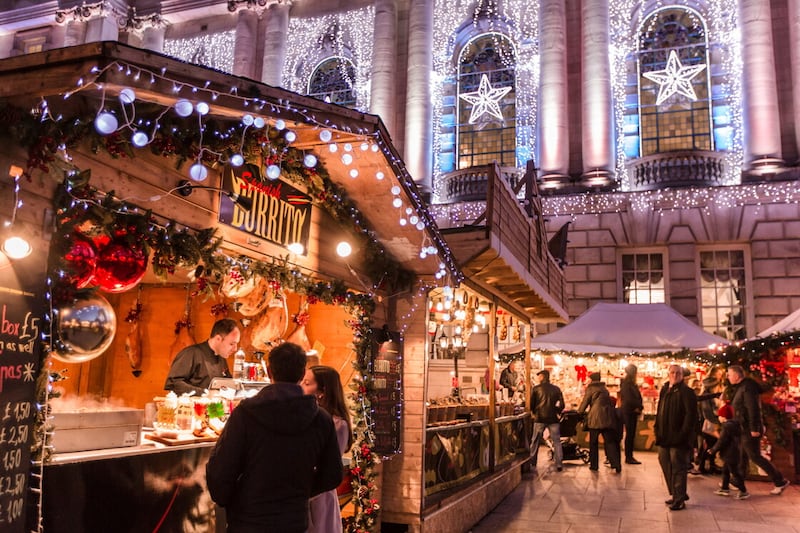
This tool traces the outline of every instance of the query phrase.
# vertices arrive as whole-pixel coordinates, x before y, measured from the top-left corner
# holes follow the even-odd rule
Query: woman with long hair
[[[350,417],[345,401],[344,393],[340,377],[336,370],[328,366],[316,365],[307,369],[301,384],[305,394],[315,396],[320,407],[330,414],[334,422],[341,454],[348,451],[352,445],[353,439]],[[341,533],[343,529],[337,493],[335,489],[312,498],[309,502],[309,524],[307,533]]]

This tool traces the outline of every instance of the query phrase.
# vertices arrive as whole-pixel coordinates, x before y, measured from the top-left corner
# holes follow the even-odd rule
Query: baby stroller
[[[589,464],[589,454],[588,450],[582,449],[574,439],[577,433],[577,424],[583,421],[584,416],[573,410],[564,410],[561,415],[559,424],[560,428],[560,439],[563,455],[563,460],[582,460],[584,464]],[[553,461],[553,444],[551,439],[547,439],[547,443],[549,448],[549,458]]]

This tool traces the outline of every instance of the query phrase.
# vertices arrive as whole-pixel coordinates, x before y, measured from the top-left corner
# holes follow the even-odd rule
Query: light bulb
[[[266,124],[265,120],[261,117],[256,117],[254,120],[253,124],[255,128],[259,129],[263,128]]]
[[[425,225],[422,221],[418,221],[416,224],[416,228],[420,231],[424,230],[425,229]]]
[[[313,168],[317,163],[317,159],[315,155],[311,154],[306,154],[304,157],[304,165],[309,168]]]
[[[365,142],[361,144],[360,147],[362,151],[367,151],[369,148],[369,144]]]
[[[193,181],[202,182],[207,178],[208,172],[207,168],[199,162],[197,162],[190,167],[189,174]]]
[[[349,143],[345,143],[343,147],[346,152],[348,152],[352,151],[352,145]]]
[[[289,143],[291,143],[295,141],[297,137],[296,133],[292,131],[287,131],[285,135],[284,136],[285,140]]]
[[[403,204],[402,199],[400,199],[399,197],[393,199],[392,203],[394,207],[398,208],[402,207]]]
[[[353,178],[357,178],[359,174],[359,172],[356,168],[352,168],[349,173],[352,179]]]
[[[134,90],[130,88],[125,88],[120,92],[119,97],[120,101],[124,104],[131,104],[135,101],[136,97]]]
[[[405,218],[401,218],[399,221],[400,226],[406,226],[408,222]]]
[[[352,163],[353,159],[352,155],[348,153],[344,153],[341,159],[342,161],[345,165],[349,165]]]
[[[302,255],[304,252],[304,246],[300,243],[295,242],[288,245],[287,248],[290,252],[296,255]]]
[[[319,137],[321,141],[326,143],[330,141],[332,137],[332,134],[330,130],[324,129],[326,130],[321,130],[319,134]]]
[[[118,122],[116,117],[112,114],[108,112],[100,112],[94,120],[94,125],[97,131],[102,135],[108,135],[116,131],[118,127]]]
[[[244,159],[242,155],[237,153],[237,154],[232,155],[230,159],[230,164],[233,166],[238,167],[244,164]]]
[[[391,193],[396,196],[400,194],[401,190],[402,189],[398,186],[396,185],[391,187]]]
[[[177,114],[182,117],[186,117],[190,116],[192,112],[194,107],[190,101],[185,99],[181,99],[175,103],[174,108]]]
[[[349,256],[352,252],[352,247],[347,241],[342,241],[338,243],[336,249],[337,255],[344,258]]]
[[[21,237],[17,236],[13,236],[6,239],[3,244],[2,247],[3,252],[11,259],[21,259],[27,257],[32,251],[32,247],[28,241]]]
[[[242,119],[242,123],[247,126],[253,125],[254,121],[254,117],[253,116],[249,114],[245,114]]]
[[[132,144],[137,147],[141,148],[147,145],[149,141],[148,135],[144,132],[137,130],[132,137]]]
[[[268,166],[267,171],[267,175],[269,179],[273,180],[277,180],[280,176],[281,170],[279,166],[273,164]]]
[[[207,114],[209,114],[208,113],[210,109],[208,104],[204,102],[199,102],[195,107],[196,110],[199,115],[203,116]]]
[[[379,180],[383,180],[385,176],[383,172],[379,171],[376,174],[376,179]]]
[[[286,125],[285,126],[285,121],[281,119],[277,119],[275,123],[275,128],[280,131],[281,130],[285,129]]]
[[[329,151],[332,153],[336,153],[338,150],[338,145],[334,143],[333,143],[329,145]]]

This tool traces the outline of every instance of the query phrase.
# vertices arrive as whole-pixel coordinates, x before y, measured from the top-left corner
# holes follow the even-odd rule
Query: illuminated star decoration
[[[658,106],[675,93],[679,93],[693,100],[697,99],[696,94],[690,82],[690,80],[706,68],[706,65],[702,65],[686,66],[682,65],[675,50],[671,50],[669,56],[665,70],[648,72],[641,74],[646,78],[658,83],[660,87],[656,103]]]
[[[487,75],[483,73],[480,83],[478,91],[459,95],[460,98],[465,100],[473,105],[469,120],[469,124],[475,124],[480,117],[487,113],[502,121],[503,117],[499,105],[500,100],[513,88],[509,87],[493,88],[490,83]]]

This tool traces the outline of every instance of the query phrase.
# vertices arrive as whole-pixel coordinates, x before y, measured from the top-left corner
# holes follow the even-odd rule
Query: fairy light
[[[356,97],[355,108],[361,111],[368,111],[370,106],[370,80],[372,72],[372,65],[375,10],[373,5],[359,9],[328,14],[319,17],[295,18],[290,19],[286,45],[286,60],[284,64],[283,77],[284,86],[290,90],[303,94],[308,94],[308,84],[316,67],[325,59],[332,57],[345,58],[349,61],[340,61],[340,72],[354,92]],[[350,79],[348,64],[353,66],[354,78]]]
[[[231,74],[233,70],[236,33],[234,29],[226,31],[186,38],[164,40],[163,52],[167,55],[192,63],[210,67]]]

